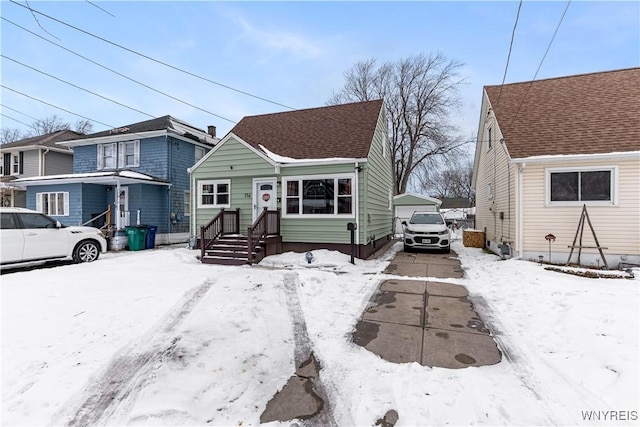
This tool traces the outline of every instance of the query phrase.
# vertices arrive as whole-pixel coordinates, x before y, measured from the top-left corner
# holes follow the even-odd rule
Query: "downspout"
[[[47,149],[43,151],[41,157],[41,162],[40,164],[41,168],[40,172],[40,176],[45,176],[46,172],[46,155],[50,150],[51,149]]]
[[[524,170],[526,166],[526,163],[521,163],[519,171],[518,194],[518,258],[522,258],[524,250],[523,231],[524,233],[523,218],[524,209],[523,204],[523,180]]]
[[[360,226],[359,207],[360,194],[359,179],[359,162],[355,162],[354,165],[355,176],[354,181],[354,187],[356,191],[355,210],[354,208],[355,214],[356,226],[358,231],[355,236],[356,240],[355,243],[357,246],[359,252],[360,238],[360,234],[361,230]],[[363,199],[366,200],[366,197]]]
[[[195,177],[192,170],[189,168],[189,172],[191,175],[191,188],[190,192],[191,198],[191,212],[190,223],[191,235],[194,239],[194,246],[195,248],[195,243],[198,239],[197,226],[196,227],[197,221],[196,188],[196,184]]]
[[[120,182],[116,177],[116,191],[115,195],[116,219],[116,230],[121,230],[122,228],[121,216],[120,195],[121,188],[120,186]]]

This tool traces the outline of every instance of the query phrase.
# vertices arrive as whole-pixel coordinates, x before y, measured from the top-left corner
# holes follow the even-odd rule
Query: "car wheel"
[[[443,251],[447,254],[449,254],[451,251],[450,246],[449,246]]]
[[[98,258],[100,253],[100,249],[97,243],[92,241],[83,241],[76,246],[73,253],[73,260],[77,263],[90,262],[94,261]]]
[[[405,244],[404,247],[404,251],[407,252],[411,252],[412,250],[413,249],[409,246]]]

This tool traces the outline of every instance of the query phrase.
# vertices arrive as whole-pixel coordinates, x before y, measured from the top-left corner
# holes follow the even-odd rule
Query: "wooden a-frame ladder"
[[[581,251],[584,248],[595,249],[597,248],[600,254],[605,267],[609,269],[603,250],[608,248],[600,246],[594,229],[589,217],[585,204],[583,206],[581,215],[576,233],[572,245],[568,246],[571,250],[569,256],[565,265],[569,265],[574,249],[578,247],[578,265],[580,265],[580,261]],[[584,246],[582,242],[584,228],[585,218],[591,230],[596,246]],[[577,245],[575,244],[579,237],[579,244]]]

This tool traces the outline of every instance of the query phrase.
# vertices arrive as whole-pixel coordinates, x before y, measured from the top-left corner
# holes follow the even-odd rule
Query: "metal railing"
[[[240,209],[226,211],[224,207],[210,222],[200,228],[200,237],[201,259],[205,257],[206,249],[212,245],[220,236],[227,234],[239,234]]]

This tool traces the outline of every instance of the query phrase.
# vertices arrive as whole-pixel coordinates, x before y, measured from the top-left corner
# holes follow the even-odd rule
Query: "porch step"
[[[201,261],[204,263],[226,265],[243,265],[249,263],[247,236],[235,235],[233,236],[225,236],[221,238],[205,251],[205,255]],[[251,254],[255,256],[264,249],[260,246],[256,246]]]
[[[206,256],[200,260],[203,263],[209,264],[224,265],[244,265],[249,263],[247,258],[241,259],[243,258],[229,258],[213,256]]]

